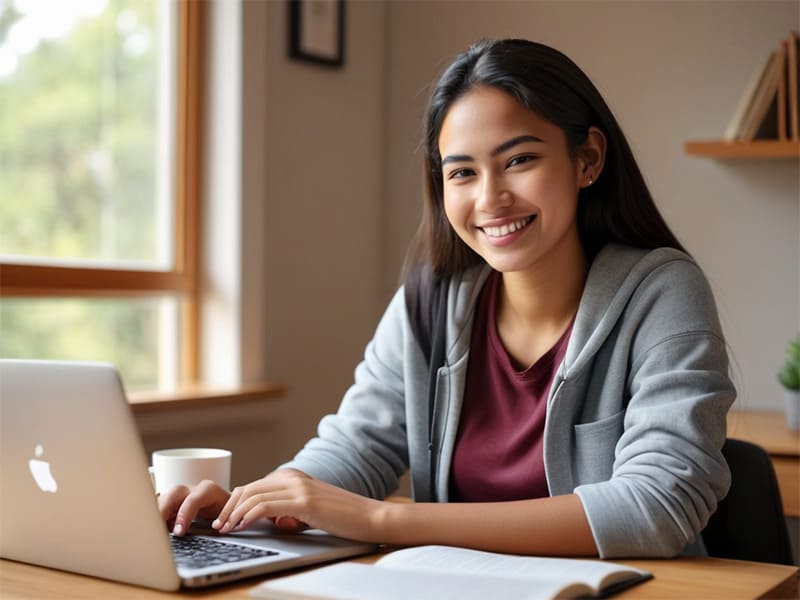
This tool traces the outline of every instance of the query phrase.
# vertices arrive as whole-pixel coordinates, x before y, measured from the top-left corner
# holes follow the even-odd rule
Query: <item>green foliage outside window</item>
[[[156,82],[157,32],[155,3],[141,0],[110,1],[98,16],[81,16],[64,36],[51,39],[42,37],[34,51],[17,56],[17,67],[0,80],[0,254],[79,258],[154,261],[155,238]],[[10,3],[0,15],[0,39],[8,52],[13,52],[14,29],[27,19]],[[48,3],[54,10],[59,4],[80,5],[72,0]]]
[[[161,152],[169,138],[158,131],[159,81],[159,69],[171,59],[160,43],[167,0],[55,0],[44,2],[0,0],[0,260],[25,260],[72,259],[151,268],[168,267],[170,239],[160,240],[169,229],[158,221],[171,211],[158,208],[159,169],[173,170]],[[153,385],[158,378],[158,301],[12,298],[0,300],[0,356],[97,360],[110,360],[121,368],[125,382],[132,387]],[[174,128],[174,118],[161,123]]]
[[[4,357],[111,362],[120,368],[127,389],[152,388],[156,386],[159,364],[158,345],[159,301],[155,300],[73,299],[25,299],[4,299],[0,304],[0,356]]]

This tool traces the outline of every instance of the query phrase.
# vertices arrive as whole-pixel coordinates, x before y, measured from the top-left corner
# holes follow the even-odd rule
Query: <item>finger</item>
[[[295,504],[291,499],[285,497],[268,500],[263,497],[248,510],[246,505],[241,505],[240,509],[246,511],[240,519],[234,514],[228,524],[231,531],[240,531],[246,529],[258,520],[264,518],[269,518],[277,528],[283,531],[302,531],[310,527],[306,522],[290,514]]]
[[[284,469],[272,473],[261,479],[239,488],[234,489],[228,501],[212,524],[213,528],[223,533],[230,531],[238,525],[242,515],[255,504],[249,504],[247,508],[234,514],[243,504],[255,496],[271,492],[277,492],[286,488],[298,479],[311,479],[307,474],[293,469]]]
[[[222,533],[227,533],[235,529],[243,529],[241,522],[245,515],[258,506],[263,505],[261,509],[260,516],[270,517],[276,516],[277,512],[272,512],[268,509],[271,499],[280,498],[283,494],[272,492],[266,492],[253,495],[241,501],[230,514],[219,530]]]
[[[203,481],[192,489],[179,508],[175,520],[175,524],[173,528],[173,534],[180,536],[184,535],[188,530],[192,522],[198,515],[201,510],[222,504],[221,498],[227,498],[227,493],[211,481]]]
[[[179,508],[190,491],[188,487],[184,485],[179,485],[163,493],[158,496],[158,507],[162,519],[166,524],[174,520]]]
[[[226,523],[230,524],[229,530],[233,528],[238,522],[238,520],[234,521],[232,515],[241,505],[256,495],[274,491],[276,479],[274,473],[264,478],[251,483],[245,486],[239,487],[234,489],[229,500],[223,508],[212,525],[214,528],[224,532],[222,529]]]
[[[282,511],[281,506],[283,505],[285,511],[285,506],[291,502],[285,499],[269,502],[262,500],[253,504],[250,509],[245,512],[235,525],[234,530],[239,531],[246,529],[259,519],[275,517],[274,521],[290,519],[296,524],[295,529],[299,529],[301,524],[306,525],[294,517],[288,517],[284,515],[276,517],[276,513],[280,515]]]
[[[228,500],[211,525],[214,529],[220,530],[227,521],[232,513],[242,500],[245,490],[243,487],[235,487]]]
[[[286,531],[300,531],[308,528],[307,524],[294,517],[287,515],[280,515],[280,516],[273,518],[273,522],[277,528]]]

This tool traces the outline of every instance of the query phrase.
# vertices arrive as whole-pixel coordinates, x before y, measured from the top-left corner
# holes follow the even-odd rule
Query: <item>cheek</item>
[[[463,208],[462,203],[458,202],[457,195],[444,191],[443,206],[446,217],[452,227],[459,229],[463,218]]]
[[[566,209],[577,204],[579,188],[570,171],[560,170],[549,173],[541,173],[527,181],[525,186],[528,192],[543,209]]]

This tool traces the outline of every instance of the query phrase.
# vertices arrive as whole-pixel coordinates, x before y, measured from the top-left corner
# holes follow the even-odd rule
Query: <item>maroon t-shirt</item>
[[[478,299],[472,334],[464,398],[450,475],[450,500],[484,502],[537,498],[549,495],[545,476],[543,458],[543,437],[548,391],[565,353],[572,328],[572,323],[553,347],[535,363],[522,372],[516,370],[498,335],[495,317],[501,275],[494,271],[489,277]]]

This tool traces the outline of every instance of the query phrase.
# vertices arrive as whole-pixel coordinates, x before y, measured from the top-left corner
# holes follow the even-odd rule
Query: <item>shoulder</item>
[[[691,257],[685,253],[671,248],[662,248],[650,251],[643,255],[630,275],[637,286],[632,298],[633,302],[645,302],[669,306],[680,314],[712,312],[716,316],[715,302],[709,281],[699,264]]]
[[[673,248],[642,249],[615,244],[611,244],[602,249],[591,266],[585,290],[592,296],[603,297],[610,302],[629,302],[634,295],[640,294],[649,289],[658,288],[665,292],[680,290],[684,293],[691,290],[695,294],[710,295],[711,291],[706,276],[693,258],[684,252]]]
[[[665,247],[653,249],[646,249],[616,244],[609,244],[602,249],[592,264],[590,274],[606,279],[610,278],[620,283],[626,280],[634,282],[642,280],[650,274],[667,266],[671,266],[680,269],[699,270],[699,267],[693,258],[684,252],[677,249]]]
[[[585,358],[591,356],[610,340],[623,337],[640,339],[644,337],[643,344],[649,346],[665,336],[679,335],[692,331],[710,332],[721,336],[714,298],[707,280],[697,263],[688,254],[672,248],[644,249],[610,243],[601,250],[591,265],[567,354],[568,362],[578,368]]]
[[[622,318],[637,326],[639,332],[637,337],[643,337],[653,343],[657,340],[689,334],[708,335],[722,339],[722,330],[712,289],[704,272],[695,260],[684,252],[669,248],[661,248],[648,251],[638,251],[638,258],[630,267],[620,287],[629,290]]]

